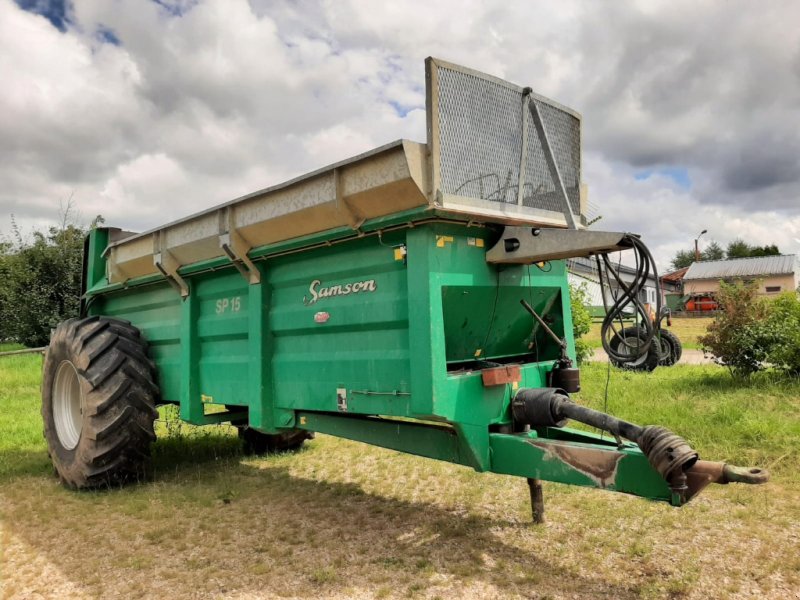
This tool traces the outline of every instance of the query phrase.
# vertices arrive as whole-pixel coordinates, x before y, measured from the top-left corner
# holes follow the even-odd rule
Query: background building
[[[693,263],[683,277],[683,290],[685,294],[714,294],[719,291],[720,282],[732,283],[736,281],[750,282],[759,281],[759,294],[769,295],[797,289],[800,284],[800,266],[796,255],[780,255],[778,256],[756,257],[714,261],[705,261]]]
[[[610,306],[620,293],[616,280],[608,281],[604,280],[602,290],[596,263],[594,258],[574,258],[567,261],[568,276],[570,284],[576,286],[584,286],[587,291],[590,311],[593,316],[601,316],[605,314],[603,303],[603,293],[606,297],[606,303]],[[640,301],[655,306],[657,295],[656,279],[649,273],[645,286],[640,292]],[[618,272],[621,279],[627,284],[632,283],[636,274],[636,270],[625,265],[615,263],[614,267]],[[662,282],[662,304],[666,307],[666,299],[665,292],[672,291],[674,287],[671,283],[667,284],[666,290]]]

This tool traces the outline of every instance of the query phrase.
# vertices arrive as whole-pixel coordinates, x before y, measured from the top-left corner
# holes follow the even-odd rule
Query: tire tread
[[[145,477],[150,451],[150,445],[155,439],[154,422],[157,416],[156,406],[160,399],[155,363],[147,356],[147,346],[138,329],[125,320],[94,316],[81,319],[71,319],[59,324],[53,334],[44,365],[45,369],[56,369],[61,360],[70,360],[75,364],[79,375],[89,384],[84,389],[85,409],[81,439],[71,462],[66,464],[53,460],[59,477],[66,486],[75,489],[106,487]],[[45,432],[51,455],[56,454],[53,445],[61,443],[45,417]],[[47,402],[43,402],[43,417],[45,412]],[[43,388],[43,398],[48,391]]]

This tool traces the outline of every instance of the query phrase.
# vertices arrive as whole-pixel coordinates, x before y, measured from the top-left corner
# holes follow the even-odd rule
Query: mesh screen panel
[[[520,178],[520,164],[523,152],[523,112],[527,110],[522,90],[476,74],[434,63],[431,68],[437,69],[437,103],[431,107],[433,119],[438,119],[440,188],[443,193],[508,204],[517,204]],[[580,214],[580,120],[573,115],[536,97],[535,101],[574,214]],[[564,207],[561,193],[551,171],[532,115],[529,112],[524,167],[522,206],[563,213]]]

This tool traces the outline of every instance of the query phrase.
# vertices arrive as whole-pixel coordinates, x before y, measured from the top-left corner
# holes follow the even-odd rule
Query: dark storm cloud
[[[771,146],[766,138],[764,144],[754,145],[746,155],[730,159],[724,167],[722,173],[723,182],[728,190],[741,193],[754,192],[763,190],[784,184],[790,184],[796,182],[800,173],[800,155],[792,145]]]

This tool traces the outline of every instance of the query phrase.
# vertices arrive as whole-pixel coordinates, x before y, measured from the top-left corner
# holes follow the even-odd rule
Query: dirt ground
[[[682,508],[606,491],[545,483],[546,524],[532,525],[526,481],[320,435],[299,453],[256,458],[243,456],[232,427],[196,428],[160,420],[151,479],[125,488],[80,493],[64,489],[53,476],[42,436],[38,405],[39,359],[30,356],[0,367],[0,593],[0,598],[163,598],[177,599],[258,598],[372,598],[689,599],[800,598],[800,480],[797,476],[800,447],[800,383],[764,373],[747,383],[734,382],[723,368],[683,365],[644,374],[611,370],[597,363],[584,365],[581,402],[635,422],[664,424],[687,436],[704,458],[767,468],[774,476],[767,486],[714,486]]]
[[[795,488],[716,487],[682,509],[612,493],[546,484],[547,524],[532,525],[525,482],[322,436],[302,454],[263,459],[220,458],[184,462],[150,483],[123,490],[88,493],[70,493],[49,477],[22,478],[0,489],[0,589],[4,598],[453,598],[800,598],[800,525]]]
[[[684,349],[680,360],[678,364],[700,365],[705,364],[714,364],[712,358],[705,356],[702,351],[693,349]],[[605,362],[609,359],[607,353],[601,348],[593,348],[593,354],[588,360],[595,362]]]

